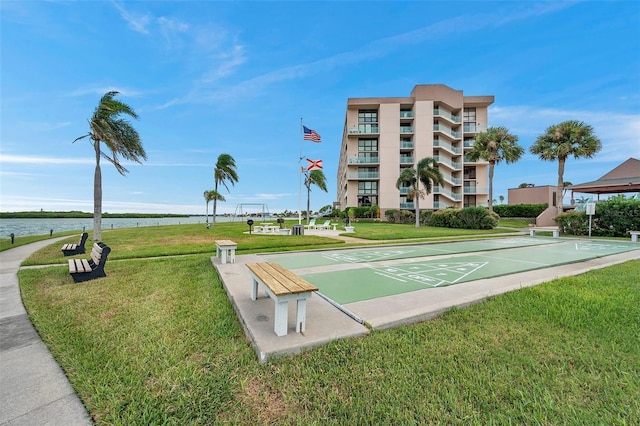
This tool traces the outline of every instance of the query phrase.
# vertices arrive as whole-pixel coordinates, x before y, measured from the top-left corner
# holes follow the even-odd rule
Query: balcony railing
[[[414,203],[412,202],[407,202],[403,203],[400,203],[400,209],[414,209]]]
[[[447,165],[455,170],[460,170],[462,166],[460,162],[454,162],[447,158],[442,156],[434,156],[433,158],[439,163]]]
[[[439,209],[443,209],[451,207],[453,207],[453,204],[449,204],[444,202],[439,201],[435,201],[434,204],[434,208]]]
[[[455,123],[460,123],[461,120],[459,116],[454,115],[445,110],[440,109],[438,108],[434,108],[434,113],[433,111],[434,116],[442,117],[447,119]]]
[[[470,139],[472,140],[466,140],[463,142],[463,146],[466,148],[472,148],[475,144],[475,139]]]
[[[400,159],[400,164],[413,164],[414,162],[414,158],[412,157],[401,156]]]
[[[375,179],[379,179],[379,172],[353,172],[347,174],[348,179],[353,180],[358,180]]]
[[[348,159],[348,163],[351,164],[375,164],[379,163],[379,157],[349,157]]]
[[[359,127],[353,126],[349,127],[348,130],[348,134],[379,134],[379,129],[377,125],[375,126],[368,125],[364,125]]]
[[[443,177],[445,180],[454,184],[459,185],[462,183],[462,179],[453,177],[453,176],[448,173],[440,171]]]
[[[450,136],[453,138],[458,139],[461,137],[461,133],[453,130],[450,128],[446,126],[438,124],[434,124],[434,131],[438,131],[442,133]]]
[[[409,126],[401,126],[400,129],[400,133],[404,134],[413,133],[414,131],[413,127]]]
[[[445,196],[456,201],[461,201],[462,199],[462,195],[460,194],[455,193],[449,190],[443,188],[439,186],[434,186],[433,189],[434,193],[440,194]]]
[[[400,141],[400,148],[403,149],[413,149],[414,147],[414,142],[412,141]]]
[[[400,118],[413,118],[414,116],[412,111],[400,111]]]
[[[411,188],[409,187],[400,187],[399,190],[401,195],[405,195],[409,192]]]
[[[464,193],[467,194],[488,194],[488,188],[486,187],[479,187],[475,186],[477,187],[464,187]]]
[[[444,141],[436,140],[434,140],[434,146],[439,147],[441,147],[451,152],[456,154],[460,154],[461,153],[461,149],[457,147],[455,147],[448,143]]]
[[[486,126],[480,126],[474,123],[464,123],[463,127],[463,131],[466,133],[477,133],[486,131]]]

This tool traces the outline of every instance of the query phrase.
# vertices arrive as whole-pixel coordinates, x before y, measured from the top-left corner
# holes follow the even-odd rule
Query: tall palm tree
[[[475,138],[475,142],[473,148],[465,154],[469,160],[474,161],[481,159],[489,162],[489,211],[493,212],[493,188],[494,166],[504,160],[507,163],[512,163],[518,161],[524,153],[524,148],[518,145],[518,137],[509,133],[508,127],[490,127],[484,132],[478,133]]]
[[[238,181],[238,177],[235,160],[231,155],[224,153],[219,155],[214,170],[214,179],[215,185],[214,192],[218,195],[213,198],[213,214],[212,223],[215,225],[217,207],[217,201],[224,201],[224,197],[222,197],[218,191],[219,184],[222,184],[227,190],[229,192],[227,181],[233,186]]]
[[[569,120],[556,125],[549,126],[543,134],[539,136],[529,149],[531,153],[539,156],[539,158],[545,161],[558,161],[558,171],[557,194],[561,196],[563,189],[565,164],[568,157],[572,156],[576,159],[583,157],[587,158],[591,158],[603,148],[601,142],[594,134],[593,127],[583,122],[575,120]],[[563,212],[563,200],[559,200],[557,206],[559,215]]]
[[[93,228],[93,239],[97,241],[101,240],[102,198],[102,180],[100,164],[101,157],[113,164],[118,172],[124,176],[128,171],[122,164],[119,157],[141,163],[141,159],[147,160],[146,154],[138,133],[132,125],[120,115],[127,115],[135,119],[139,118],[130,106],[113,98],[120,93],[116,91],[109,91],[102,97],[89,122],[90,131],[86,135],[76,138],[73,143],[88,136],[95,152],[96,164],[94,175],[94,205]],[[110,154],[104,152],[101,148],[101,141],[108,148]]]
[[[415,226],[420,227],[420,221],[419,198],[423,198],[432,192],[434,184],[444,185],[444,179],[438,167],[437,162],[433,157],[425,157],[418,162],[416,168],[407,168],[403,169],[396,183],[398,190],[402,186],[409,186],[410,188],[407,194],[407,201],[415,200],[415,213],[416,219]],[[420,182],[424,186],[424,190],[420,190]]]
[[[306,217],[307,223],[309,223],[310,217],[310,199],[311,185],[316,185],[321,191],[327,192],[326,178],[322,170],[314,170],[305,172],[305,179],[304,184],[307,189],[307,208]]]

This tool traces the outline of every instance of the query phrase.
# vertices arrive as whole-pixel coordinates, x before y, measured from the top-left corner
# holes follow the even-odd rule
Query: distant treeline
[[[42,218],[47,219],[54,218],[92,218],[94,213],[90,213],[78,211],[56,212],[40,211],[28,211],[26,212],[0,212],[0,219],[4,218],[7,219]],[[179,217],[188,217],[191,215],[181,214],[157,214],[135,213],[103,213],[102,218],[156,218]]]

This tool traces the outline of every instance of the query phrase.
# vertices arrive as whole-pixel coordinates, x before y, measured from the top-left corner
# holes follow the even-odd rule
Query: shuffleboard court
[[[320,293],[340,304],[345,304],[424,289],[448,286],[476,280],[561,265],[636,250],[640,251],[640,245],[622,242],[575,240],[512,238],[507,239],[438,244],[423,246],[401,246],[364,250],[349,250],[324,253],[315,253],[314,257],[294,260],[291,256],[274,256],[269,259],[289,268],[317,268],[318,272],[300,274],[319,289]],[[330,265],[350,263],[349,267],[331,271]],[[452,257],[428,260],[430,256],[448,254]],[[476,254],[460,255],[465,252],[476,252]]]
[[[287,268],[292,269],[326,266],[349,263],[377,262],[400,259],[405,259],[452,254],[467,253],[518,247],[526,247],[553,244],[557,244],[563,241],[557,238],[549,238],[514,237],[510,238],[501,238],[442,243],[429,243],[412,245],[371,248],[345,249],[314,252],[267,255],[260,256],[267,260],[276,262]]]

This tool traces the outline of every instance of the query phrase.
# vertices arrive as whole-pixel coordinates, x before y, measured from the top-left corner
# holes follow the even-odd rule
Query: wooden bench
[[[222,264],[227,264],[227,255],[229,252],[229,259],[230,263],[235,263],[235,251],[237,247],[237,243],[230,240],[215,240],[216,250],[216,257],[220,258]]]
[[[552,232],[554,238],[558,238],[560,230],[559,227],[547,226],[542,226],[540,227],[531,227],[529,228],[529,232],[531,237],[535,236],[536,231],[537,232]]]
[[[274,330],[277,336],[283,336],[287,334],[288,330],[288,303],[291,299],[297,301],[296,328],[296,332],[303,333],[306,329],[306,300],[312,296],[313,292],[319,290],[315,286],[278,264],[270,262],[260,262],[258,263],[249,263],[246,265],[252,277],[251,299],[255,301],[258,295],[258,286],[262,287],[269,297],[273,299],[275,303]]]
[[[68,256],[77,254],[81,254],[85,253],[85,244],[89,234],[85,232],[81,234],[79,242],[76,244],[64,244],[61,249],[64,256]]]
[[[631,242],[636,243],[638,242],[638,235],[640,235],[640,231],[628,231],[631,236]]]
[[[104,269],[107,259],[111,249],[103,243],[94,243],[90,259],[69,259],[69,272],[75,283],[82,282],[106,276]]]

